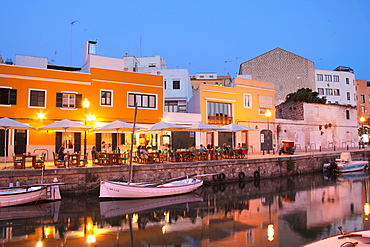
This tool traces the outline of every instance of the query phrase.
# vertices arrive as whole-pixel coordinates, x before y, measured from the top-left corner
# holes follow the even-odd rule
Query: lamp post
[[[363,137],[364,133],[364,124],[365,120],[366,120],[364,116],[361,116],[360,119],[360,121],[362,125],[362,129],[360,133],[361,133],[361,139],[362,147],[364,147]]]
[[[269,137],[270,135],[269,123],[269,119],[272,115],[271,111],[269,109],[268,108],[265,113],[265,115],[267,119],[268,135]],[[268,146],[267,154],[270,154],[270,144],[271,140],[269,138],[269,142],[267,146]]]
[[[85,98],[82,104],[82,105],[84,109],[84,116],[85,120],[84,124],[86,125],[87,119],[87,108],[89,108],[90,104],[89,100],[86,98]],[[84,155],[86,154],[87,144],[86,130],[85,129],[84,136]]]

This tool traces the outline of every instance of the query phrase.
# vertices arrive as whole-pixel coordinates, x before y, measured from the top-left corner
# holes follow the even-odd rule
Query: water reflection
[[[370,228],[369,219],[370,208],[369,193],[369,173],[359,173],[336,176],[325,176],[317,174],[253,182],[243,182],[202,187],[194,194],[152,199],[99,201],[97,195],[68,197],[59,202],[14,207],[0,208],[0,232],[3,246],[137,246],[297,246],[338,232],[337,227],[341,225],[347,231]]]

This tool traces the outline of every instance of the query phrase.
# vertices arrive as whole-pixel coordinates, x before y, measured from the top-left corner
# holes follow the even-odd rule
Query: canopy
[[[166,122],[162,121],[153,125],[149,130],[150,131],[171,131],[186,130],[188,127],[171,123]]]
[[[189,131],[201,131],[199,132],[208,131],[220,131],[224,130],[224,129],[215,125],[206,124],[201,122],[194,124],[186,130]]]
[[[8,118],[7,117],[3,117],[5,118],[0,119],[0,128],[4,129],[4,158],[5,162],[4,169],[6,168],[6,130],[11,129],[35,129],[35,128],[19,122]]]
[[[236,124],[232,123],[233,124],[230,124],[222,127],[227,131],[250,131],[248,130],[253,131],[259,131],[256,129],[252,128]]]
[[[75,130],[84,131],[92,128],[92,127],[70,120],[65,119],[63,120],[57,121],[53,123],[42,127],[37,130],[65,130],[66,132],[67,128],[69,130]]]
[[[95,130],[96,131],[109,131],[116,130],[117,132],[117,147],[119,146],[118,133],[119,131],[124,132],[132,132],[134,128],[134,124],[132,124],[119,120],[117,120],[115,121]],[[144,129],[146,128],[136,125],[135,126],[135,130],[140,129]]]
[[[224,126],[223,127],[224,131],[229,131],[233,132],[240,131],[257,131],[259,130],[248,127],[232,123],[233,124],[231,124]],[[232,147],[233,149],[235,145],[234,140],[234,135],[232,132]]]

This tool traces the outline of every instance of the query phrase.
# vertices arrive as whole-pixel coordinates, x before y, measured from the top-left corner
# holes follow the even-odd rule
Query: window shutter
[[[63,94],[61,93],[56,93],[56,107],[62,107],[62,98]]]
[[[16,105],[16,101],[17,91],[16,89],[10,89],[9,94],[9,104],[12,105]]]
[[[76,108],[82,108],[82,94],[77,94],[76,97]]]

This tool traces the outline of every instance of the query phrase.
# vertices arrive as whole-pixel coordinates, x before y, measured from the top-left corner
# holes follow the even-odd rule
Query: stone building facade
[[[359,138],[358,133],[357,111],[356,107],[348,106],[333,105],[298,102],[289,102],[276,106],[276,114],[275,131],[277,143],[281,143],[281,140],[293,140],[298,150],[309,150],[328,149],[354,147],[358,147]]]
[[[243,63],[240,66],[239,75],[247,75],[251,76],[251,79],[261,81],[271,82],[275,84],[275,89],[276,93],[275,98],[275,106],[285,101],[285,98],[287,94],[294,92],[301,88],[310,88],[315,90],[315,71],[313,62],[305,58],[279,48],[275,49]]]

